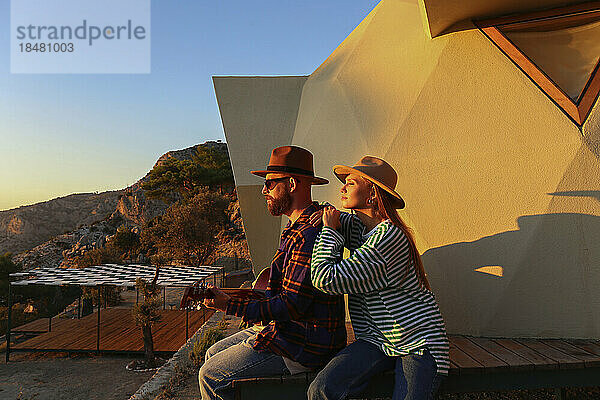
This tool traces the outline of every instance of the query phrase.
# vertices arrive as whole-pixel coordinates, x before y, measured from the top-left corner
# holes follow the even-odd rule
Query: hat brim
[[[402,209],[405,207],[405,203],[402,197],[393,189],[386,185],[380,181],[372,177],[357,169],[348,166],[340,165],[336,165],[333,167],[333,171],[337,178],[343,183],[345,183],[345,179],[347,175],[351,174],[355,174],[360,176],[379,186],[381,188],[387,192],[392,196],[392,205],[397,209]]]
[[[295,173],[284,172],[272,171],[261,170],[259,171],[249,171],[253,174],[265,178],[267,174],[283,174],[293,176],[297,176],[311,179],[311,185],[324,185],[330,183],[327,179],[314,176],[307,175]]]

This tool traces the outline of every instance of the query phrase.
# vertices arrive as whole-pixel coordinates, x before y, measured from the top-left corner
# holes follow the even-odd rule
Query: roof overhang
[[[419,0],[421,10],[424,20],[424,24],[432,38],[449,33],[476,28],[471,21],[531,12],[586,3],[597,3],[599,2],[559,0],[488,0],[484,1],[478,0]]]

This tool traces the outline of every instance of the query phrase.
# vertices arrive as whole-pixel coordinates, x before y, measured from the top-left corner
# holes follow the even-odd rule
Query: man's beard
[[[274,216],[281,216],[290,209],[292,202],[292,198],[289,192],[284,191],[280,198],[276,198],[270,197],[271,201],[267,201],[267,206],[270,213]]]

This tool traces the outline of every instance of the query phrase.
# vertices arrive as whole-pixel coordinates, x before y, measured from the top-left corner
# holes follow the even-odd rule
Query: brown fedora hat
[[[251,171],[252,174],[265,178],[267,174],[274,173],[280,173],[303,176],[311,178],[311,184],[318,185],[322,185],[330,182],[326,179],[315,176],[313,166],[313,156],[311,152],[303,148],[295,146],[282,146],[272,150],[267,170]]]
[[[393,167],[383,160],[373,156],[366,156],[361,158],[359,162],[352,167],[340,165],[336,165],[332,168],[334,173],[342,183],[345,183],[346,176],[350,174],[356,174],[368,180],[387,192],[392,196],[393,202],[393,206],[398,209],[405,208],[405,203],[401,196],[394,190],[397,182],[397,175]]]

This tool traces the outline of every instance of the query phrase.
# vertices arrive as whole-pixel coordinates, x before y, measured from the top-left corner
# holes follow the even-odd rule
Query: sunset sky
[[[373,0],[239,1],[153,0],[151,12],[151,74],[10,74],[10,1],[0,1],[0,50],[3,55],[0,64],[0,211],[75,193],[121,189],[135,182],[149,170],[159,156],[168,151],[183,148],[209,140],[225,140],[211,80],[212,75],[305,75],[311,73],[378,3]]]

